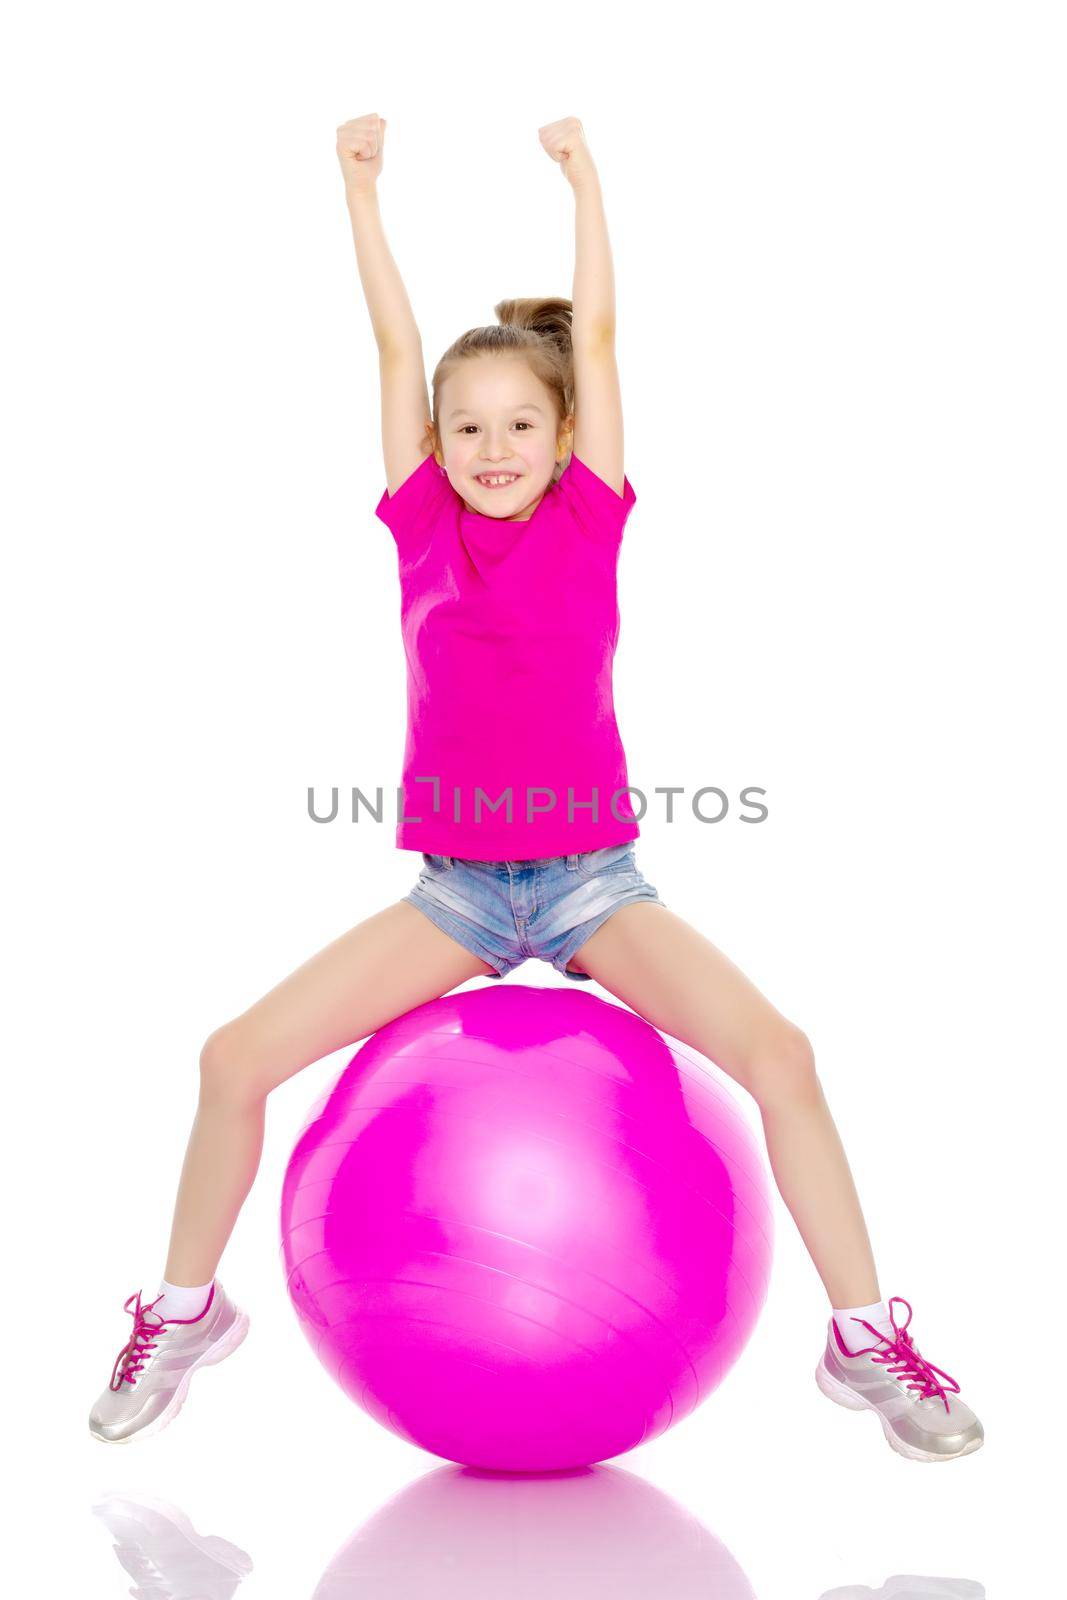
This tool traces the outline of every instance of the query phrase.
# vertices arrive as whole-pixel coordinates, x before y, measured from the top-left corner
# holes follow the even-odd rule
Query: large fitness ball
[[[395,1019],[366,1041],[310,1114],[287,1165],[281,1205],[281,1252],[291,1303],[318,1358],[351,1399],[400,1436],[445,1459],[481,1468],[533,1472],[588,1465],[629,1451],[686,1417],[719,1383],[744,1348],[767,1292],[773,1223],[764,1166],[753,1135],[723,1082],[634,1013],[583,992],[508,984],[442,996]]]

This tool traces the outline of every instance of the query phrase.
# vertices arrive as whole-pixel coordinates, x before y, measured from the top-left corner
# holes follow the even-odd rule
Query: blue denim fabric
[[[502,977],[529,957],[545,960],[568,978],[589,982],[590,974],[566,971],[566,966],[587,939],[621,906],[640,899],[661,900],[656,889],[644,879],[635,862],[634,845],[626,843],[570,855],[529,860],[485,861],[422,853],[423,867],[415,888],[403,899],[419,908],[438,926],[496,970],[491,976]]]

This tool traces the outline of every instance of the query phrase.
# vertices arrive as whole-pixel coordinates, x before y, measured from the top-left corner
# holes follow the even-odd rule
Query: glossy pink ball
[[[537,1472],[587,1465],[626,1453],[688,1416],[719,1383],[743,1350],[766,1296],[772,1251],[772,1219],[765,1168],[753,1134],[721,1079],[631,1011],[582,992],[508,983],[443,996],[395,1019],[366,1041],[310,1114],[287,1165],[281,1205],[281,1252],[291,1303],[319,1360],[352,1400],[398,1435],[447,1460],[494,1470]]]

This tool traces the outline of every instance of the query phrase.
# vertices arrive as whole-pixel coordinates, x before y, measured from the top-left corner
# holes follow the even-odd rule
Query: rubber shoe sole
[[[875,1405],[858,1395],[830,1375],[821,1357],[815,1371],[816,1384],[822,1393],[837,1404],[852,1411],[871,1410],[877,1415],[888,1443],[899,1454],[909,1460],[930,1463],[953,1461],[975,1452],[985,1441],[981,1438],[971,1441],[962,1449],[952,1454],[942,1454],[925,1452],[900,1440]]]
[[[124,1445],[157,1435],[165,1429],[179,1413],[186,1399],[193,1375],[202,1368],[219,1363],[235,1351],[244,1340],[249,1330],[250,1320],[247,1313],[239,1310],[234,1322],[226,1334],[200,1356],[185,1372],[171,1401],[158,1417],[137,1432],[118,1439],[103,1438],[89,1429],[92,1438],[107,1446]]]

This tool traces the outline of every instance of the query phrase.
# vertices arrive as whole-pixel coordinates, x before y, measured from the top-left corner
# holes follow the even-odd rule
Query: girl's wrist
[[[369,203],[377,202],[377,188],[376,183],[369,186],[360,188],[345,184],[346,202],[350,209]]]
[[[590,163],[587,167],[572,175],[568,174],[568,180],[576,196],[584,192],[599,193],[599,176],[595,167]]]

